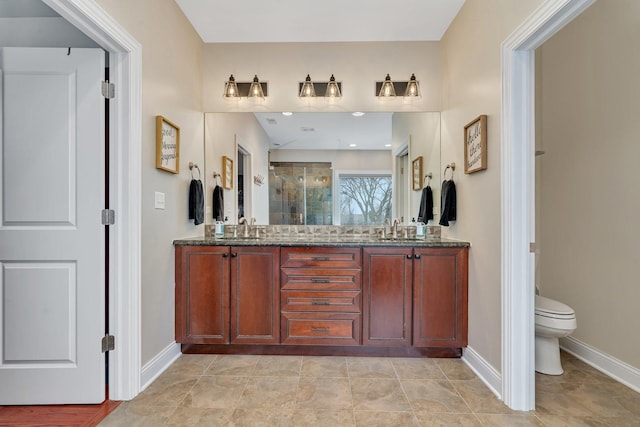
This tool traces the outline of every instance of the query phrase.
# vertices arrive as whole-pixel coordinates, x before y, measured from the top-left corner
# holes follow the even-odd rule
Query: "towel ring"
[[[213,178],[215,183],[217,184],[218,182],[218,178],[221,178],[221,175],[217,172],[213,172]]]
[[[192,162],[189,162],[189,165],[188,165],[191,172],[191,178],[194,179],[193,172],[193,168],[197,169],[198,173],[198,179],[202,178],[201,177],[201,173],[199,168],[197,164]]]
[[[443,173],[443,177],[446,181],[446,173],[448,169],[451,169],[451,178],[449,179],[453,179],[455,167],[455,163],[451,162],[453,163],[446,165],[445,169]]]

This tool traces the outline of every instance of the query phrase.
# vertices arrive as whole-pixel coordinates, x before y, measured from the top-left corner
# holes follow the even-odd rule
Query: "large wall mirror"
[[[256,218],[257,224],[334,224],[375,225],[389,218],[398,218],[405,224],[417,218],[423,186],[430,185],[433,193],[435,224],[438,220],[441,173],[440,144],[440,112],[353,113],[313,112],[287,114],[261,113],[205,113],[205,127],[206,223],[213,223],[211,196],[214,187],[221,184],[215,174],[221,172],[223,156],[233,159],[237,166],[234,188],[224,190],[224,213],[229,223],[237,223],[240,216]],[[418,158],[421,166],[421,176],[415,176],[413,166]]]

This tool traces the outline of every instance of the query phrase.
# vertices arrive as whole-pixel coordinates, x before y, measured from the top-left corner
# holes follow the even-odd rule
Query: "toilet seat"
[[[571,319],[575,318],[575,311],[570,307],[562,303],[539,295],[535,295],[535,315],[549,318],[562,319]]]

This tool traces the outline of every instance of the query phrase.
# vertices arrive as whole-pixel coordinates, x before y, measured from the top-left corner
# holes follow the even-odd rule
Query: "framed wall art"
[[[487,169],[487,115],[481,115],[472,121],[464,127],[464,160],[465,164],[464,170],[465,174],[469,174]]]
[[[178,126],[161,116],[156,116],[156,168],[176,174],[179,173],[180,130]]]
[[[420,156],[413,160],[412,165],[412,187],[414,191],[418,191],[422,189],[423,180],[422,179],[422,160],[424,159]]]
[[[233,189],[233,160],[226,156],[222,156],[222,187],[226,189]]]

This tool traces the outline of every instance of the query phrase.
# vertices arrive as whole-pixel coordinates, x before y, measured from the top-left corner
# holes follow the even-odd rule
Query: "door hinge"
[[[102,339],[102,352],[112,351],[115,350],[115,337],[112,335],[105,335]]]
[[[529,252],[531,253],[535,253],[537,249],[536,244],[535,242],[530,242],[529,247]]]
[[[115,211],[110,209],[104,209],[103,208],[101,217],[103,226],[104,225],[114,225],[115,223]]]
[[[111,83],[108,81],[103,81],[102,84],[102,95],[106,98],[111,99],[115,97],[115,84]]]

